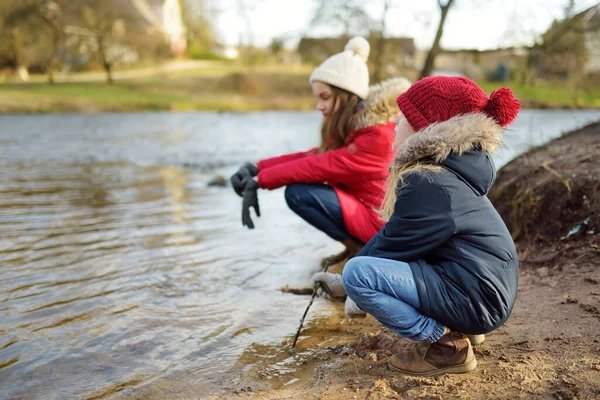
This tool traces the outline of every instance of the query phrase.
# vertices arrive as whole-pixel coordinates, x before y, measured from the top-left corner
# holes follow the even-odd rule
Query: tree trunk
[[[381,31],[380,31],[377,43],[377,56],[373,75],[376,83],[377,83],[384,79],[385,73],[384,74],[386,61],[385,52],[385,41],[386,19],[390,6],[390,1],[386,0],[384,3],[384,8],[381,21]]]
[[[528,51],[525,70],[522,76],[521,81],[521,85],[526,86],[530,85],[533,81],[533,76],[535,75],[536,65],[535,60],[536,44],[528,49]]]
[[[9,43],[9,47],[13,57],[15,69],[16,73],[22,81],[26,82],[29,80],[29,76],[28,71],[26,66],[22,65],[21,60],[21,54],[18,41],[17,34],[15,29],[10,29],[8,32]]]
[[[435,38],[431,48],[427,55],[426,60],[423,67],[420,78],[430,76],[434,68],[435,57],[436,58],[440,51],[440,42],[443,35],[443,29],[448,13],[454,2],[454,0],[447,0],[447,4],[443,5],[440,0],[438,2],[441,12],[441,17]]]
[[[109,84],[113,84],[112,69],[112,64],[108,63],[104,63],[104,68],[107,74],[107,83]]]
[[[54,71],[59,69],[60,62],[59,55],[61,44],[63,40],[63,33],[61,27],[45,19],[45,20],[48,25],[52,30],[53,34],[53,45],[49,63],[48,72],[49,84],[53,85],[55,82],[54,75]]]
[[[372,63],[373,78],[374,82],[380,82],[383,78],[384,73],[383,73],[385,61],[384,51],[384,44],[385,38],[384,40],[383,32],[378,32],[378,37],[377,37],[374,55],[375,55],[373,65]]]
[[[59,47],[58,41],[55,36],[55,38],[53,44],[52,54],[50,55],[50,59],[48,63],[47,71],[48,77],[48,83],[52,86],[55,82],[54,75],[55,67],[58,68],[58,45]]]
[[[107,75],[107,84],[113,84],[112,69],[112,63],[108,61],[108,56],[107,58],[106,50],[104,44],[104,39],[102,35],[97,35],[98,52],[100,56],[103,67]]]
[[[244,60],[250,68],[254,70],[256,66],[257,62],[257,55],[255,47],[254,38],[254,32],[252,26],[252,20],[245,4],[244,0],[238,0],[239,11],[245,22],[246,28],[246,46],[244,50]]]

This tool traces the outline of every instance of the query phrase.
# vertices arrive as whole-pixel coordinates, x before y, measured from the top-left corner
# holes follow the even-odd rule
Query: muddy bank
[[[600,261],[600,122],[571,133],[542,147],[534,149],[513,161],[501,170],[490,197],[513,233],[521,261],[521,275],[518,299],[512,316],[503,327],[488,335],[486,342],[475,349],[478,362],[478,369],[471,374],[425,378],[403,377],[387,369],[387,362],[391,354],[411,346],[410,342],[400,338],[371,319],[355,324],[368,328],[349,344],[322,346],[313,354],[298,360],[297,368],[287,374],[287,385],[280,382],[269,384],[262,375],[267,367],[258,363],[245,371],[245,378],[223,388],[222,398],[282,398],[375,399],[450,398],[472,399],[491,398],[515,398],[594,399],[600,397]],[[341,322],[338,329],[347,332],[354,323]]]

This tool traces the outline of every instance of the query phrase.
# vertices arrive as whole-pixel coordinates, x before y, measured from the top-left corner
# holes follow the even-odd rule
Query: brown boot
[[[449,373],[464,373],[469,372],[475,369],[477,364],[470,342],[464,334],[457,332],[451,332],[443,335],[437,342],[433,343],[422,342],[418,344],[412,352],[400,353],[393,356],[389,362],[389,367],[393,370],[409,375],[418,376],[431,376]]]
[[[330,266],[346,261],[356,255],[362,249],[363,245],[357,243],[351,239],[346,239],[341,242],[346,247],[343,251],[333,256],[327,257],[322,259],[321,263],[321,267],[324,268],[326,264],[328,259],[330,259]]]

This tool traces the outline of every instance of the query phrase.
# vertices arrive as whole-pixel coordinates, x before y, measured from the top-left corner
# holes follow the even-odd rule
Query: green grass
[[[100,83],[75,83],[71,84],[59,84],[51,86],[46,84],[16,85],[0,85],[0,110],[4,109],[10,112],[69,111],[81,111],[85,112],[104,111],[137,110],[150,109],[148,110],[169,109],[171,104],[175,103],[186,102],[186,98],[170,93],[161,93],[150,90],[138,90],[138,88],[127,85],[117,84],[111,86]]]
[[[104,82],[92,83],[65,83],[50,85],[46,83],[14,84],[0,84],[0,113],[39,112],[94,112],[111,111],[166,110],[250,111],[275,110],[310,110],[315,107],[308,80],[312,67],[308,66],[293,67],[278,65],[262,65],[252,68],[233,62],[208,62],[205,66],[183,71],[164,72],[154,76],[127,80],[120,80],[111,85]],[[483,89],[488,93],[502,86],[510,87],[525,107],[561,108],[574,106],[574,99],[569,89],[565,86],[546,83],[533,86],[524,86],[515,81],[504,84],[491,82],[479,82]],[[579,92],[576,106],[584,108],[600,108],[600,89]]]
[[[235,111],[239,112],[283,109],[304,110],[313,108],[313,99],[309,94],[300,96],[246,94],[213,90],[202,90],[203,83],[190,81],[189,79],[174,79],[163,81],[153,79],[151,80],[120,82],[110,85],[103,83],[79,83],[50,85],[44,84],[12,85],[0,85],[0,113],[74,112],[130,111],[143,110],[166,110],[179,111],[196,110],[219,111]]]
[[[494,90],[504,86],[511,88],[519,100],[526,106],[556,108],[568,108],[576,106],[582,108],[600,108],[600,88],[582,90],[577,94],[577,98],[574,99],[573,92],[565,85],[561,83],[539,83],[534,86],[531,85],[525,86],[517,82],[500,83],[494,82],[478,82],[481,87],[489,94]]]
[[[145,77],[128,80],[119,80],[111,85],[104,82],[92,83],[62,83],[51,85],[42,82],[26,84],[0,84],[0,113],[37,112],[86,112],[152,110],[256,111],[280,109],[306,110],[314,107],[311,91],[308,81],[310,67],[289,67],[278,65],[265,65],[249,68],[238,63],[226,62],[209,62],[204,66],[188,70],[165,72],[149,77]]]

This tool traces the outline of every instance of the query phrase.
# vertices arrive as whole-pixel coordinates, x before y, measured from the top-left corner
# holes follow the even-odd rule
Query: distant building
[[[521,70],[526,67],[527,54],[526,50],[518,48],[505,48],[507,49],[484,50],[469,49],[463,50],[444,50],[436,56],[435,65],[435,69],[448,74],[452,72],[474,79],[487,79],[500,67],[506,68],[510,71]]]
[[[348,41],[348,37],[337,37],[335,38],[302,38],[298,46],[298,52],[302,62],[315,64],[319,64],[331,55],[341,52]],[[387,65],[392,65],[401,68],[414,67],[416,49],[413,38],[383,38],[383,51],[384,55],[383,62]],[[377,53],[379,44],[379,38],[369,38],[368,40],[371,46],[370,62],[378,62],[379,60]]]
[[[544,44],[536,58],[536,62],[539,76],[550,78],[565,78],[583,73],[600,73],[600,5],[595,5],[565,20],[553,22],[549,29],[543,35]]]
[[[180,0],[130,0],[138,12],[148,24],[158,29],[166,35],[171,45],[172,52],[177,55],[182,55],[186,53],[187,49],[186,28],[183,20]]]
[[[597,74],[600,73],[600,28],[595,32],[591,31],[586,33],[585,42],[588,53],[588,60],[586,70]],[[600,5],[598,5],[589,13],[587,23],[594,26],[600,26]]]
[[[600,4],[586,11],[586,14],[584,18],[586,26],[591,27],[596,27],[596,30],[591,30],[585,33],[585,40],[588,56],[586,67],[586,72],[596,73],[600,73]]]

